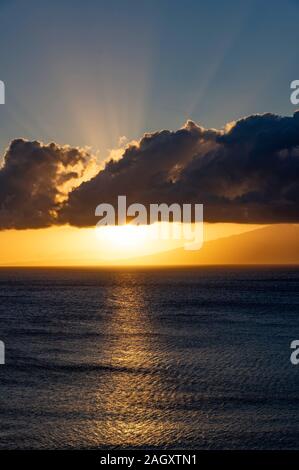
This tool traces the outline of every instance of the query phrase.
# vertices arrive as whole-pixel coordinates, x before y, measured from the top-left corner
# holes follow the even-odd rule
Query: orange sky
[[[130,258],[138,259],[143,256],[176,248],[182,246],[184,240],[170,240],[152,239],[149,226],[138,227],[134,226],[110,227],[103,227],[99,229],[91,228],[77,228],[65,226],[34,230],[8,230],[0,232],[0,265],[5,266],[73,266],[106,265],[118,263],[123,264],[130,264]],[[262,226],[252,225],[230,224],[204,224],[204,241],[207,241],[252,230]]]

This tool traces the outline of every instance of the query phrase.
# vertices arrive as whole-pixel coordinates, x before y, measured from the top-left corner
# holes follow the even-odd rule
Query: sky
[[[138,139],[146,132],[181,127],[188,118],[208,127],[221,127],[228,122],[253,113],[272,112],[288,115],[294,111],[289,99],[289,83],[297,77],[299,31],[298,26],[299,1],[265,1],[201,1],[187,0],[115,1],[87,0],[82,8],[82,2],[75,0],[29,1],[0,1],[0,64],[1,78],[6,84],[6,105],[0,109],[0,123],[1,127],[0,148],[2,152],[13,138],[21,137],[81,146],[87,145],[100,152],[99,158],[105,159],[108,149],[117,147],[120,138],[124,136],[129,140]]]
[[[208,239],[244,231],[243,203],[252,203],[246,230],[256,228],[256,224],[296,221],[293,204],[287,218],[281,216],[286,207],[269,194],[269,185],[274,183],[278,193],[295,201],[297,158],[293,136],[297,131],[298,117],[291,118],[296,108],[290,103],[290,82],[298,78],[299,0],[275,0],[271,2],[252,0],[241,1],[155,0],[98,1],[59,0],[43,1],[0,0],[0,78],[6,85],[6,104],[0,106],[0,152],[2,158],[13,140],[20,139],[42,142],[38,145],[20,140],[7,152],[9,165],[0,174],[0,198],[9,202],[11,191],[15,191],[17,203],[7,217],[7,205],[1,213],[0,252],[2,264],[75,263],[92,257],[91,248],[96,246],[98,259],[110,252],[113,259],[124,251],[133,256],[135,243],[141,245],[136,253],[145,254],[172,248],[177,245],[141,244],[132,233],[126,236],[127,246],[110,244],[111,233],[99,243],[89,228],[41,228],[52,224],[53,201],[60,195],[53,186],[60,187],[63,181],[71,185],[73,173],[79,165],[87,166],[88,155],[92,154],[88,176],[77,177],[77,185],[97,173],[109,156],[116,156],[122,160],[98,176],[94,184],[84,185],[72,194],[63,211],[61,220],[79,227],[86,223],[76,215],[77,207],[84,209],[90,201],[94,211],[96,197],[110,195],[112,177],[118,173],[119,187],[127,189],[130,180],[136,185],[140,174],[148,174],[148,168],[165,170],[168,152],[182,145],[184,162],[178,154],[176,163],[184,166],[185,172],[174,192],[184,198],[187,189],[195,184],[198,173],[201,186],[209,195],[209,222],[220,222],[206,230]],[[254,167],[253,176],[246,180],[247,192],[237,182],[257,163],[246,148],[254,148],[255,158],[265,144],[257,142],[256,135],[266,131],[270,142],[277,136],[277,145],[271,162]],[[240,207],[235,205],[228,216],[221,204],[213,206],[215,195],[221,185],[224,192],[216,195],[218,201],[225,196],[229,202],[235,197],[244,197]],[[248,118],[230,132],[229,123],[257,113],[272,113],[270,117],[256,121]],[[36,152],[47,160],[41,169],[32,164]],[[292,148],[293,152],[286,165],[281,163],[282,150]],[[147,202],[147,184],[141,177],[139,195]],[[212,152],[216,158],[214,167],[206,157],[207,164],[202,166],[200,155],[206,156]],[[246,164],[235,164],[236,155],[243,154],[249,158]],[[136,151],[144,164],[131,170]],[[142,135],[162,130],[174,131],[167,134],[163,131],[144,140]],[[65,145],[81,148],[76,155],[65,150]],[[11,250],[11,240],[25,249]],[[38,208],[33,222],[27,223],[32,217],[32,207]],[[14,165],[17,160],[20,168],[17,181]],[[28,182],[31,193],[24,193],[24,181]],[[125,157],[121,158],[129,142],[133,142]],[[65,164],[65,158],[73,159],[70,167]],[[220,135],[225,125],[227,134],[224,138]],[[97,191],[100,186],[106,188],[103,194]],[[55,147],[48,148],[48,142],[55,142]],[[190,164],[195,154],[199,161]],[[282,145],[286,130],[290,133]],[[188,120],[195,121],[195,125],[185,124]],[[276,115],[291,116],[281,120]],[[199,140],[204,147],[198,150]],[[39,179],[38,185],[34,180],[37,174]],[[230,151],[235,144],[237,151]],[[10,226],[19,230],[7,230]]]

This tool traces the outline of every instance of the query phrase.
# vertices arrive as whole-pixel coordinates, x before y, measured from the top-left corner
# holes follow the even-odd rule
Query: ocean
[[[6,364],[0,366],[0,449],[113,449],[117,448],[208,449],[299,449],[299,367],[290,363],[290,341],[299,338],[299,269],[282,267],[203,267],[175,269],[128,268],[112,269],[0,269],[0,340],[5,342]]]

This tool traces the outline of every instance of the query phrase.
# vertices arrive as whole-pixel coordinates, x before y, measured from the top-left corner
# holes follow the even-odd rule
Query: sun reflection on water
[[[132,284],[132,274],[127,273],[121,286],[116,290],[112,290],[109,302],[113,309],[113,313],[107,334],[110,339],[108,347],[110,358],[110,365],[114,372],[108,376],[108,380],[105,386],[109,391],[104,400],[104,409],[108,416],[113,417],[105,423],[101,422],[99,426],[106,426],[105,433],[109,440],[108,445],[138,445],[145,442],[151,443],[158,443],[163,437],[163,428],[152,403],[163,388],[159,368],[159,357],[153,352],[157,349],[153,343],[153,326],[150,321],[149,308],[144,297],[143,286]],[[103,401],[103,396],[100,389],[96,400]]]

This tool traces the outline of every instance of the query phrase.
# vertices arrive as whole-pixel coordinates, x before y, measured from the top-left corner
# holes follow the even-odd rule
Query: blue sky
[[[20,137],[78,145],[90,145],[104,157],[108,148],[116,147],[120,136],[126,136],[129,140],[140,138],[143,133],[164,128],[177,129],[189,118],[205,126],[220,127],[227,122],[252,113],[273,112],[292,115],[294,109],[289,100],[291,80],[299,79],[299,30],[298,25],[299,1],[247,1],[154,0],[90,1],[62,0],[22,1],[1,1],[0,3],[0,78],[6,83],[6,105],[0,107],[0,121],[1,129],[0,146],[1,154],[12,138]]]

